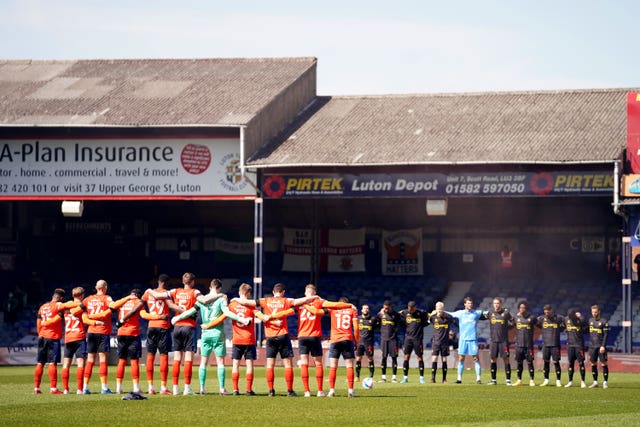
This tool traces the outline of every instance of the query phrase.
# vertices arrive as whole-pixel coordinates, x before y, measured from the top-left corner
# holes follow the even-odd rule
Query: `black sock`
[[[521,380],[522,378],[523,366],[523,362],[519,361],[518,363],[517,361],[517,376],[518,380]]]

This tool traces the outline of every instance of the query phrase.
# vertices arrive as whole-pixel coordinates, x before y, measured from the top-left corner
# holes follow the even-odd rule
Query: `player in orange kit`
[[[143,310],[144,304],[140,299],[142,292],[138,289],[133,289],[129,295],[111,304],[109,308],[117,310],[118,320],[118,363],[116,373],[116,393],[123,394],[123,384],[124,374],[127,358],[130,358],[131,368],[131,373],[133,385],[133,393],[140,393],[139,378],[139,359],[141,355],[140,317],[156,320],[168,317],[167,315],[152,315]]]
[[[234,395],[239,395],[239,367],[241,359],[244,357],[246,366],[246,396],[254,396],[253,385],[253,362],[256,358],[256,344],[255,329],[253,325],[244,325],[240,322],[232,321],[232,328],[233,333],[232,344],[232,379]],[[292,309],[290,312],[282,312],[268,316],[263,315],[263,313],[255,308],[255,301],[252,301],[254,306],[241,304],[238,298],[234,298],[229,305],[229,310],[242,318],[250,318],[257,317],[264,321],[286,317],[294,313]],[[252,288],[249,284],[243,283],[239,288],[239,297],[247,301],[251,295]],[[203,326],[203,328],[212,327],[220,322],[216,319],[208,324]]]
[[[173,395],[180,395],[179,388],[180,367],[182,359],[184,361],[184,395],[190,395],[194,394],[191,386],[193,359],[195,348],[195,333],[196,321],[195,317],[190,317],[179,321],[175,324],[173,335],[173,362],[172,373]],[[182,282],[185,288],[180,288],[159,292],[149,291],[153,298],[158,300],[170,298],[179,309],[179,314],[192,308],[195,304],[201,294],[199,290],[195,288],[195,274],[187,272],[182,275]]]
[[[253,388],[254,373],[253,362],[257,358],[255,328],[253,324],[245,325],[239,322],[232,321],[232,382],[234,395],[239,395],[239,379],[240,375],[239,368],[241,360],[244,356],[246,368],[245,378],[246,382],[246,395],[251,396],[255,395]],[[262,317],[262,313],[254,307],[246,306],[233,299],[228,307],[230,311],[243,318],[252,318],[255,316]],[[240,285],[238,295],[246,299],[250,299],[252,288],[249,284],[244,283]]]
[[[160,357],[160,366],[159,366],[161,382],[160,394],[173,394],[167,387],[167,383],[169,367],[168,357],[169,351],[171,351],[172,343],[169,318],[170,310],[180,311],[170,299],[157,299],[153,297],[152,292],[157,292],[166,293],[168,289],[169,276],[165,274],[160,274],[157,281],[158,286],[154,291],[148,290],[143,294],[142,299],[147,305],[147,311],[153,315],[165,315],[168,317],[157,320],[150,320],[148,327],[146,344],[147,348],[146,367],[146,372],[148,384],[148,394],[156,394],[153,383],[154,379],[154,373],[155,353],[159,351]]]
[[[358,313],[356,308],[350,303],[348,308],[337,308],[327,301],[324,301],[323,307],[331,316],[331,321],[330,348],[329,352],[330,362],[330,372],[329,376],[330,390],[327,396],[331,397],[335,396],[335,386],[338,363],[340,356],[344,358],[347,371],[348,397],[355,397],[354,388],[354,375],[355,343],[359,341]],[[307,304],[304,308],[313,313],[318,313],[318,309]],[[345,297],[340,297],[339,303],[347,303],[350,301]]]
[[[315,376],[318,390],[317,397],[324,397],[323,385],[324,379],[322,339],[322,331],[321,318],[325,310],[319,310],[314,314],[303,306],[298,309],[298,335],[301,376],[305,392],[304,397],[311,397],[309,382],[309,354],[313,358],[315,369]],[[349,308],[352,304],[337,302],[331,302],[318,297],[310,304],[317,309],[326,308]],[[305,288],[305,297],[312,297],[317,295],[317,290],[316,286],[312,284],[308,284]]]
[[[86,332],[84,322],[94,324],[102,322],[98,320],[89,320],[81,309],[68,309],[64,311],[65,329],[65,346],[62,372],[63,390],[64,394],[69,394],[69,389],[70,367],[75,355],[77,368],[76,372],[77,386],[77,394],[83,394],[84,374],[84,368],[87,355]],[[72,289],[72,294],[74,301],[80,304],[84,298],[84,288],[80,287],[76,287]]]
[[[111,297],[107,295],[108,285],[106,281],[101,279],[95,284],[96,293],[84,299],[83,304],[86,308],[87,314],[92,320],[101,320],[99,324],[89,325],[87,332],[87,361],[84,373],[84,381],[83,394],[91,394],[89,384],[95,362],[95,357],[98,353],[100,367],[99,372],[101,384],[101,394],[114,394],[107,386],[108,366],[108,354],[110,350],[110,337],[112,330],[112,323],[111,314],[102,315],[113,301]]]
[[[293,350],[288,331],[288,327],[286,318],[281,319],[275,317],[271,320],[270,316],[279,312],[283,312],[297,306],[313,301],[317,296],[296,299],[288,298],[284,298],[285,290],[283,283],[277,283],[273,288],[273,297],[260,298],[258,302],[244,298],[233,299],[244,305],[249,306],[253,306],[260,305],[266,318],[264,323],[265,331],[265,335],[267,339],[266,346],[266,378],[269,391],[269,396],[275,396],[274,382],[275,378],[274,371],[276,357],[279,354],[283,362],[285,373],[285,381],[287,385],[287,394],[290,398],[298,396],[293,389],[294,375],[292,364]],[[291,310],[287,312],[289,315],[295,312]]]
[[[70,308],[78,307],[80,303],[76,302],[61,303],[66,291],[57,287],[54,292],[51,301],[42,305],[38,311],[37,320],[36,322],[38,335],[37,363],[34,374],[34,394],[41,394],[40,386],[45,364],[48,364],[48,372],[50,383],[50,394],[62,394],[63,392],[57,389],[57,365],[60,361],[61,353],[60,340],[63,336],[62,327],[62,320],[65,309]]]

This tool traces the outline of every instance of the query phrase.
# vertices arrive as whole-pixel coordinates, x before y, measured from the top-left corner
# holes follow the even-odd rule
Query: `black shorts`
[[[353,341],[349,340],[345,340],[330,344],[329,353],[329,357],[332,359],[338,359],[341,355],[345,359],[354,359],[354,345]]]
[[[397,357],[398,353],[398,346],[397,341],[393,340],[390,340],[381,342],[382,358],[385,359],[388,357]]]
[[[139,359],[141,356],[141,338],[138,336],[118,336],[118,346],[117,351],[119,359]]]
[[[585,358],[585,353],[583,348],[573,347],[567,347],[569,365],[571,366],[576,360],[580,363],[584,362]]]
[[[79,340],[65,343],[64,358],[68,358],[70,359],[75,356],[77,360],[81,358],[86,360],[87,354],[87,342],[83,339]]]
[[[412,351],[418,356],[422,357],[423,353],[423,342],[412,338],[405,338],[403,348],[404,355],[410,355]]]
[[[37,355],[37,363],[43,364],[52,363],[59,363],[61,359],[61,351],[60,340],[54,340],[40,337],[38,338]]]
[[[299,355],[309,354],[313,357],[323,356],[321,337],[299,337],[298,339]]]
[[[598,359],[601,363],[606,363],[608,358],[607,351],[604,352],[606,353],[599,353],[600,347],[595,347],[593,348],[589,348],[589,358],[591,363],[593,364],[597,363]]]
[[[432,346],[432,356],[438,356],[445,357],[449,356],[450,352],[450,347],[449,343],[433,343]]]
[[[534,352],[533,348],[529,347],[516,347],[516,349],[515,358],[517,362],[522,362],[525,360],[529,363],[533,363],[534,357]]]
[[[509,348],[509,344],[506,342],[490,342],[490,358],[494,359],[497,358],[508,358],[510,355]]]
[[[294,356],[292,345],[288,334],[280,335],[281,336],[267,338],[266,345],[266,358],[270,359],[271,358],[275,359],[278,354],[279,354],[281,358],[289,358]]]
[[[365,354],[369,359],[373,358],[374,352],[374,348],[373,344],[359,344],[356,349],[356,356],[361,357]]]
[[[174,328],[173,335],[173,350],[183,352],[188,351],[195,352],[195,341],[194,337],[195,333],[195,328],[188,326],[179,326]]]
[[[169,329],[155,328],[149,328],[147,334],[146,347],[149,354],[155,355],[156,351],[163,355],[168,354],[171,349],[172,345],[171,333]]]
[[[257,356],[256,345],[239,345],[233,344],[232,347],[232,356],[231,356],[233,360],[240,360],[244,357],[245,360],[256,360]]]
[[[543,346],[542,353],[543,362],[544,361],[548,361],[552,359],[556,362],[560,362],[560,348],[556,346]]]
[[[105,334],[89,333],[87,336],[87,351],[89,354],[96,353],[108,353],[110,350],[110,336]]]

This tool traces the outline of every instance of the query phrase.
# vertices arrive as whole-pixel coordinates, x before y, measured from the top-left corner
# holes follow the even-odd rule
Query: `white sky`
[[[189,58],[218,57],[270,57],[313,56],[318,58],[318,95],[386,94],[627,87],[640,87],[640,1],[592,0],[420,0],[397,1],[325,0],[320,1],[236,0],[0,0],[0,59]]]

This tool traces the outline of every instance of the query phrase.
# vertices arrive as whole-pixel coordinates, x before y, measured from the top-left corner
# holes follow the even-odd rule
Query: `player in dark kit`
[[[564,387],[570,387],[573,385],[572,381],[574,373],[574,366],[576,361],[578,362],[581,380],[581,387],[586,389],[585,378],[584,352],[585,353],[584,337],[588,329],[588,324],[582,320],[580,313],[573,308],[569,308],[565,322],[567,338],[568,364],[568,373],[569,381]]]
[[[601,317],[600,309],[598,305],[592,305],[591,310],[592,317],[589,320],[589,332],[590,334],[589,353],[594,383],[588,388],[594,388],[598,387],[597,377],[598,378],[597,363],[599,359],[602,366],[603,376],[603,388],[608,388],[608,376],[607,353],[606,344],[608,336],[609,328],[607,320]]]
[[[553,308],[550,304],[546,304],[543,308],[545,314],[537,318],[537,325],[542,331],[541,335],[543,344],[544,380],[540,386],[547,386],[549,382],[550,360],[553,358],[556,377],[556,386],[561,388],[560,347],[560,334],[564,327],[564,317],[554,314]]]
[[[497,360],[499,357],[503,359],[506,377],[506,385],[511,386],[511,367],[509,359],[510,354],[509,351],[508,332],[513,326],[513,317],[502,305],[502,299],[497,297],[493,299],[493,310],[488,313],[487,316],[490,322],[490,335],[491,381],[487,384],[492,385],[497,385],[496,375],[497,367]]]
[[[402,383],[408,383],[409,360],[412,352],[414,352],[418,360],[419,372],[419,382],[425,384],[424,373],[423,349],[424,329],[429,323],[429,317],[426,312],[416,309],[416,301],[409,301],[407,308],[399,312],[403,324],[406,330],[403,346],[404,359],[403,364],[403,376]]]
[[[435,312],[430,316],[430,321],[434,329],[432,340],[432,356],[431,383],[436,383],[435,379],[437,370],[437,360],[440,355],[442,364],[442,382],[446,384],[447,369],[448,371],[447,360],[449,353],[449,349],[452,343],[450,338],[451,326],[454,322],[454,318],[444,311],[444,306],[443,302],[437,302]]]
[[[529,307],[528,302],[523,300],[518,303],[518,311],[514,320],[516,332],[515,338],[516,340],[516,352],[515,357],[517,364],[517,380],[514,386],[522,386],[522,375],[525,359],[527,362],[530,379],[529,386],[535,386],[534,377],[534,346],[533,342],[534,332],[534,327],[537,322],[536,318],[529,313]]]
[[[398,345],[398,340],[397,331],[402,320],[399,314],[393,310],[392,302],[388,300],[384,302],[383,307],[377,315],[380,323],[382,359],[381,368],[382,373],[380,382],[386,382],[387,359],[391,356],[392,364],[392,382],[397,382],[397,367]]]
[[[363,304],[361,310],[361,314],[358,318],[358,326],[360,333],[359,341],[356,350],[356,381],[360,381],[360,375],[362,364],[362,357],[366,355],[368,362],[369,375],[372,379],[374,375],[374,330],[379,327],[379,318],[371,316],[369,304]]]

